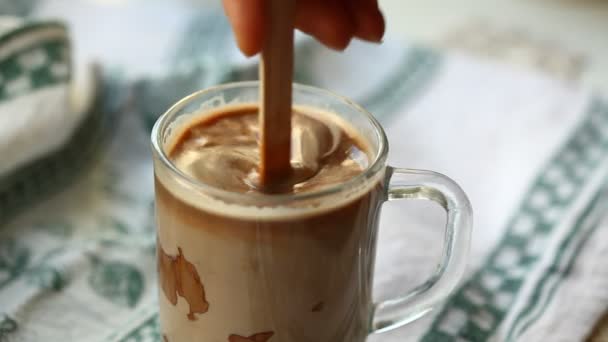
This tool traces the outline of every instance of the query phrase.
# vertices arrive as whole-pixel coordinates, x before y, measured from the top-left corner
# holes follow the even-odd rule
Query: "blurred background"
[[[605,58],[608,48],[602,41],[608,31],[608,4],[601,0],[572,1],[568,0],[545,1],[495,0],[485,1],[467,0],[445,3],[438,1],[428,1],[422,2],[410,1],[387,0],[381,2],[389,19],[389,30],[438,47],[458,50],[486,58],[498,60],[536,69],[569,80],[608,89],[606,78],[608,74],[608,65]]]
[[[499,58],[541,69],[574,80],[582,80],[606,87],[605,78],[600,76],[608,71],[604,57],[608,48],[601,41],[608,29],[606,18],[608,14],[608,5],[603,0],[557,0],[553,1],[495,0],[487,1],[463,0],[447,4],[437,1],[420,2],[407,0],[383,0],[380,4],[387,18],[389,35],[405,36],[409,39],[443,48],[458,49],[490,58]],[[117,0],[43,1],[42,8],[34,6],[37,0],[12,1],[3,0],[4,13],[30,14],[36,16],[54,15],[73,17],[72,11],[97,11],[98,20],[109,20],[107,16],[114,16],[113,22],[124,28],[130,24],[137,25],[149,19],[159,19],[155,26],[168,27],[185,24],[183,20],[174,21],[194,6],[207,9],[219,6],[218,1],[208,0],[184,0],[171,2],[159,0],[149,2],[138,0]],[[155,36],[147,39],[153,39],[158,48],[147,52],[154,55],[162,50],[163,37]],[[148,31],[147,27],[139,25],[137,31]],[[87,20],[92,26],[96,20]],[[64,6],[70,7],[70,11],[66,11]]]

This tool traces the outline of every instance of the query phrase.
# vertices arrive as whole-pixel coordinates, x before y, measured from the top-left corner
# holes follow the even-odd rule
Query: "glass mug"
[[[260,86],[256,81],[223,85],[200,91],[181,100],[158,119],[151,133],[155,176],[160,319],[163,338],[166,342],[193,341],[264,342],[336,341],[363,342],[370,333],[387,331],[417,319],[441,303],[455,289],[465,270],[472,225],[472,213],[470,203],[461,188],[447,177],[430,171],[399,169],[387,166],[387,141],[384,131],[372,115],[350,100],[321,89],[299,85],[293,87],[293,106],[305,106],[331,112],[351,125],[359,136],[371,145],[371,163],[362,173],[343,183],[328,186],[319,191],[290,194],[267,195],[256,193],[233,193],[201,183],[177,169],[166,154],[175,127],[195,117],[204,117],[209,110],[240,103],[258,103]],[[372,303],[372,286],[378,219],[381,206],[386,200],[425,199],[437,202],[447,211],[444,248],[440,265],[429,280],[403,296],[379,303]]]

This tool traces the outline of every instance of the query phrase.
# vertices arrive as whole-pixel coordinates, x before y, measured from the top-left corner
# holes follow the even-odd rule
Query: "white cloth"
[[[0,164],[0,177],[5,176],[30,161],[45,155],[55,150],[67,140],[85,113],[73,111],[68,100],[69,75],[68,59],[52,59],[44,45],[54,41],[61,41],[67,50],[67,34],[63,28],[48,25],[48,27],[32,28],[28,32],[16,33],[13,38],[5,38],[4,43],[0,45],[0,60],[4,61],[0,76],[0,86],[3,92],[0,102],[0,152],[3,160]],[[0,17],[0,36],[16,31],[25,24],[15,17]],[[43,88],[36,87],[37,71],[47,68],[55,68],[56,72],[55,79]],[[10,68],[14,65],[16,76]],[[7,66],[13,59],[17,62]]]
[[[606,197],[593,199],[603,186],[608,170],[606,149],[608,114],[608,103],[593,96],[589,92],[521,71],[456,55],[445,57],[438,76],[425,94],[402,113],[384,119],[391,149],[389,160],[393,165],[435,170],[451,176],[468,192],[475,212],[475,225],[472,244],[470,273],[475,273],[487,263],[490,253],[498,253],[491,264],[498,271],[489,273],[487,265],[473,282],[460,291],[459,304],[448,304],[443,319],[436,321],[438,334],[427,334],[432,318],[383,336],[375,336],[371,341],[391,341],[416,340],[424,335],[430,341],[459,335],[461,340],[575,341],[585,336],[606,307],[604,286],[588,286],[587,281],[604,284],[606,275],[586,267],[585,256],[596,260],[608,244],[594,238],[594,247],[586,247],[588,234],[600,235],[608,227],[596,224],[605,211]],[[441,215],[433,216],[416,208],[404,215],[401,204],[389,204],[399,209],[385,211],[380,233],[376,291],[381,298],[401,292],[404,284],[420,284],[419,275],[430,274],[439,255]],[[564,291],[570,291],[570,304],[582,313],[578,316],[568,315],[568,320],[562,320],[554,304],[544,308]],[[530,301],[535,313],[540,313],[543,321],[531,319],[522,313]],[[503,288],[507,278],[524,280],[516,291]],[[576,339],[559,339],[559,332],[569,331]],[[576,288],[587,288],[588,298],[576,295]],[[470,325],[486,328],[487,334],[476,334]],[[561,289],[562,284],[571,288],[553,294],[551,288]],[[568,271],[565,265],[577,259],[575,268]],[[535,291],[542,294],[540,301],[530,298]],[[506,313],[505,319],[498,318],[497,307]],[[556,338],[525,338],[544,335]],[[522,330],[521,323],[526,321],[530,323]],[[507,235],[509,242],[499,240]],[[551,325],[560,325],[561,329],[554,329]],[[540,281],[549,274],[548,281]],[[430,253],[436,259],[427,259]],[[565,256],[557,257],[563,250]]]
[[[525,71],[459,55],[445,55],[390,40],[378,48],[357,42],[345,55],[329,52],[313,44],[301,51],[308,53],[299,65],[310,82],[354,98],[378,116],[389,136],[390,148],[389,161],[394,166],[435,170],[454,178],[468,193],[476,213],[468,280],[447,305],[419,321],[395,331],[370,337],[370,341],[570,341],[583,339],[607,306],[605,289],[608,274],[602,271],[601,260],[608,250],[606,218],[602,219],[607,200],[600,192],[608,171],[608,103],[590,92]],[[72,186],[3,226],[0,232],[0,327],[0,336],[12,341],[57,340],[92,341],[159,341],[154,258],[154,229],[152,219],[152,177],[146,125],[138,115],[140,106],[121,114],[113,140],[91,170]],[[408,201],[385,204],[381,220],[375,283],[377,301],[399,295],[423,281],[435,270],[442,246],[444,213],[433,204]],[[129,60],[114,60],[115,65],[129,69]],[[72,29],[86,37],[77,24]],[[78,19],[93,28],[93,21]],[[134,71],[145,73],[141,64]],[[127,75],[132,81],[141,76]]]

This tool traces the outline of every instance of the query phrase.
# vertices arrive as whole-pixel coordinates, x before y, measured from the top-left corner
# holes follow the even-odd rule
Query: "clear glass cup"
[[[446,176],[429,171],[394,168],[386,164],[388,146],[384,131],[372,115],[350,100],[322,89],[299,85],[293,87],[293,105],[311,107],[330,112],[349,123],[360,137],[369,143],[372,162],[366,170],[348,181],[313,192],[274,195],[233,193],[199,182],[177,169],[167,156],[167,149],[175,134],[175,128],[195,117],[204,117],[211,110],[237,104],[256,104],[259,99],[259,85],[256,81],[221,85],[194,93],[177,103],[158,119],[152,131],[158,237],[159,298],[161,329],[165,341],[200,341],[357,342],[364,341],[369,334],[391,330],[419,318],[444,301],[457,286],[465,271],[472,225],[472,209],[462,189]],[[379,213],[383,202],[404,199],[427,199],[439,203],[447,213],[443,254],[436,272],[423,284],[397,298],[377,303],[372,302],[372,287]]]

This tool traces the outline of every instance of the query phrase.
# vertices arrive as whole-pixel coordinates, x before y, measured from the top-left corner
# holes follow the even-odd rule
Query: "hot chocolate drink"
[[[361,177],[373,158],[368,144],[353,127],[332,113],[308,108],[295,108],[292,120],[292,173],[270,194],[259,186],[258,165],[259,161],[257,108],[253,105],[228,106],[189,117],[173,126],[164,146],[166,155],[181,174],[177,175],[156,168],[156,198],[158,229],[158,265],[160,284],[161,333],[166,341],[291,342],[363,342],[368,334],[371,311],[371,278],[374,262],[376,225],[382,195],[382,174],[349,189],[334,192],[336,186],[347,184],[356,177]],[[295,195],[300,201],[287,200]],[[325,191],[326,196],[312,196]]]
[[[263,192],[258,183],[258,171],[260,155],[258,145],[258,115],[256,106],[238,106],[206,117],[200,121],[191,123],[175,140],[169,151],[171,159],[178,168],[193,178],[205,184],[233,192]],[[318,113],[303,113],[295,112],[292,118],[292,176],[274,183],[282,183],[283,187],[274,191],[292,193],[316,191],[329,185],[343,182],[362,172],[369,164],[368,152],[364,142],[354,136],[343,127]]]
[[[270,135],[282,125],[270,125],[262,115],[262,132],[258,127],[257,105],[262,92],[258,82],[242,82],[223,85],[197,92],[179,101],[156,122],[152,131],[152,141],[156,197],[160,330],[165,342],[199,341],[206,342],[364,342],[369,333],[388,331],[419,318],[443,303],[465,274],[466,258],[471,232],[471,206],[462,189],[447,177],[430,171],[394,168],[387,165],[387,139],[379,123],[365,110],[348,99],[309,86],[293,85],[292,131],[273,141]],[[372,303],[372,279],[375,257],[377,226],[380,209],[385,200],[425,199],[437,202],[447,211],[443,254],[436,271],[430,279],[410,292],[383,302]],[[276,150],[285,152],[290,149],[290,160]],[[404,216],[400,223],[407,227],[408,217]]]

